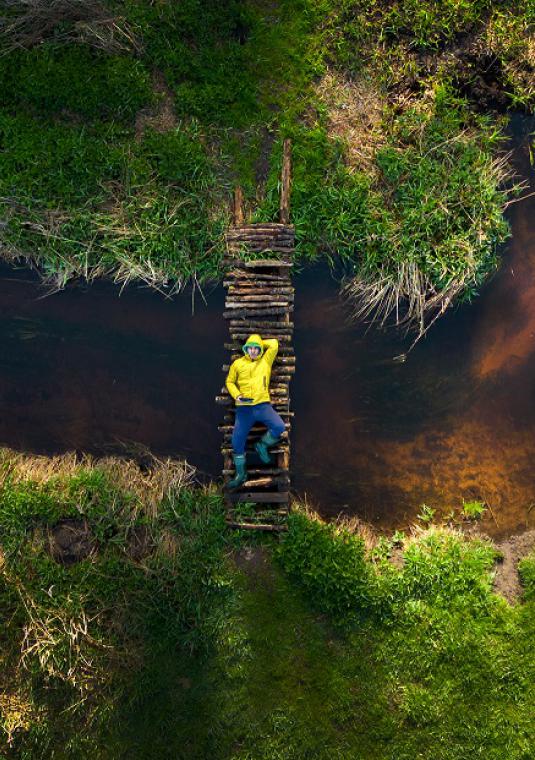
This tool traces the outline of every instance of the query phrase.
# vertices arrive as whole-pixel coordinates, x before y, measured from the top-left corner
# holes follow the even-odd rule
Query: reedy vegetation
[[[141,1],[64,4],[29,0],[9,4],[0,69],[4,84],[0,99],[0,193],[4,207],[3,256],[33,258],[59,287],[71,276],[110,275],[123,282],[138,277],[158,286],[181,287],[187,282],[219,277],[230,191],[235,181],[243,183],[251,210],[258,208],[258,218],[275,218],[280,141],[287,135],[293,138],[295,172],[292,205],[298,236],[298,254],[305,260],[321,255],[345,259],[351,278],[347,292],[358,300],[357,310],[383,318],[390,312],[419,330],[457,296],[470,297],[496,263],[496,246],[508,233],[502,218],[504,165],[499,157],[501,124],[477,111],[478,60],[491,56],[497,61],[498,90],[510,105],[531,108],[533,101],[533,2],[505,7],[495,1],[362,3],[358,0],[283,0],[275,5],[264,1],[151,3]],[[332,109],[320,92],[326,76],[375,92],[378,119],[356,132],[351,122],[332,130]],[[174,101],[175,124],[158,125],[158,110],[166,98]],[[369,157],[366,165],[355,165],[349,156],[357,143]],[[102,38],[102,18],[114,18],[112,37]],[[461,68],[464,54],[471,56],[472,70]],[[166,88],[154,87],[155,78],[163,75]],[[144,127],[139,113],[154,114]],[[44,16],[41,37],[34,22]]]

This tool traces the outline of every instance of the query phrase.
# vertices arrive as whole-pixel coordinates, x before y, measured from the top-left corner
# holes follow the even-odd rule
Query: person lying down
[[[251,334],[242,348],[244,356],[235,360],[230,367],[225,384],[236,405],[235,423],[232,436],[232,445],[235,474],[233,478],[227,485],[227,489],[234,490],[240,487],[247,479],[245,444],[248,434],[255,423],[263,423],[268,430],[254,446],[262,462],[269,464],[271,460],[269,449],[278,443],[286,425],[272,406],[269,391],[269,386],[272,367],[278,352],[278,340],[274,338],[263,340],[259,334]]]

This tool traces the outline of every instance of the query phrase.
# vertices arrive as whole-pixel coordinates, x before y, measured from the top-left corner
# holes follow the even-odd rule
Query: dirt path
[[[501,595],[511,603],[518,601],[523,591],[518,571],[518,563],[529,554],[535,547],[535,530],[531,530],[522,534],[514,536],[496,544],[497,548],[503,556],[503,560],[499,561],[497,565],[494,583],[494,591]]]

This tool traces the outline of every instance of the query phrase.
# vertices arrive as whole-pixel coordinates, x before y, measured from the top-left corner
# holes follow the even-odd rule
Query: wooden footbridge
[[[255,425],[248,436],[246,447],[248,479],[242,487],[231,493],[226,491],[227,513],[227,524],[234,528],[277,531],[284,530],[289,509],[290,463],[290,434],[292,413],[290,409],[289,382],[295,370],[295,358],[292,345],[293,327],[292,317],[294,294],[290,273],[294,248],[294,228],[289,224],[290,142],[285,140],[281,183],[280,222],[248,224],[244,222],[243,201],[240,188],[236,189],[234,199],[234,226],[227,231],[226,277],[224,284],[227,290],[224,316],[229,322],[230,342],[224,345],[231,353],[228,364],[224,364],[222,369],[226,377],[231,363],[242,355],[242,346],[251,333],[259,333],[265,338],[278,338],[280,349],[273,365],[270,387],[271,402],[286,424],[286,430],[278,444],[270,450],[273,462],[267,465],[262,463],[254,449],[254,444],[265,432],[265,426]],[[222,433],[223,474],[225,483],[232,477],[233,470],[231,439],[235,416],[234,402],[224,385],[216,401],[225,406],[224,420],[219,428]]]

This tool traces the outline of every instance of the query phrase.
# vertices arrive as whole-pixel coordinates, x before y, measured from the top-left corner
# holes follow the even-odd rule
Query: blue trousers
[[[247,436],[252,426],[258,422],[265,424],[273,437],[278,438],[285,430],[285,425],[279,414],[275,411],[269,402],[264,402],[259,404],[248,406],[237,406],[236,411],[235,424],[232,436],[232,447],[235,454],[244,454]]]

